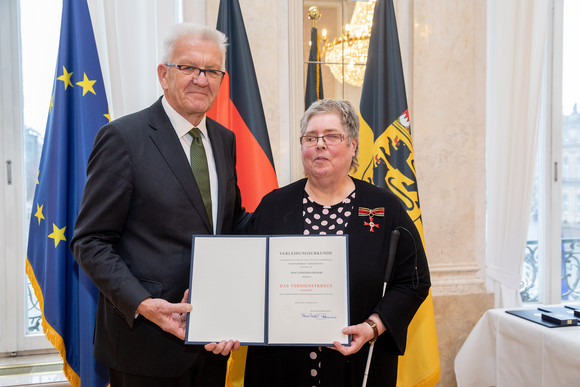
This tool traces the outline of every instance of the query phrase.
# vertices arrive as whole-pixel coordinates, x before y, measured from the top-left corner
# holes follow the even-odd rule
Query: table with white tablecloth
[[[505,312],[506,309],[492,309],[485,312],[466,340],[455,359],[455,370],[458,387],[499,386],[580,386],[580,326],[549,328]],[[526,309],[536,309],[530,306]]]

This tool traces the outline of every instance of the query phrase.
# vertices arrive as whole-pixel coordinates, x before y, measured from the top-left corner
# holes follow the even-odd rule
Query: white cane
[[[392,268],[395,260],[395,256],[400,233],[397,228],[391,232],[390,245],[383,287],[382,296],[384,296],[388,281],[391,274]],[[367,380],[371,362],[374,346],[374,341],[370,346],[364,373],[362,387],[366,387]]]

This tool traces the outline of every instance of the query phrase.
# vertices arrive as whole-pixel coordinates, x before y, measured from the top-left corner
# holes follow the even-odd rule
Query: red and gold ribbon
[[[359,207],[358,214],[358,216],[369,216],[369,220],[368,222],[364,221],[364,226],[369,226],[370,228],[370,232],[374,232],[374,228],[380,228],[378,224],[374,223],[374,217],[384,217],[384,207],[380,207],[372,209],[367,208],[363,207]]]

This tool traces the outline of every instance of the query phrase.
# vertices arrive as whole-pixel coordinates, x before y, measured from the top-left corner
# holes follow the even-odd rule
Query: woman
[[[307,347],[249,347],[247,356],[245,386],[361,386],[370,342],[376,338],[367,386],[395,386],[398,356],[405,351],[407,327],[416,311],[429,292],[430,280],[426,258],[419,235],[398,198],[390,192],[349,176],[349,171],[357,165],[357,153],[359,120],[356,111],[348,101],[324,99],[311,104],[301,120],[301,149],[303,166],[308,177],[272,192],[264,197],[254,214],[251,227],[251,234],[349,234],[349,266],[350,322],[354,325],[344,328],[343,333],[352,335],[351,347],[335,342],[333,348]],[[384,298],[382,293],[391,233],[396,228],[402,230],[398,245],[396,259]],[[377,210],[371,218],[368,209]]]

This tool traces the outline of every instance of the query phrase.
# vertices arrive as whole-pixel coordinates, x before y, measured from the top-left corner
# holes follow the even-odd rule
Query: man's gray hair
[[[180,38],[187,37],[192,37],[201,40],[215,43],[219,46],[222,53],[222,70],[225,70],[226,55],[228,40],[227,36],[218,30],[200,24],[192,23],[179,23],[172,27],[172,29],[169,34],[165,39],[162,50],[161,63],[166,64],[171,63],[174,52],[175,44]]]

